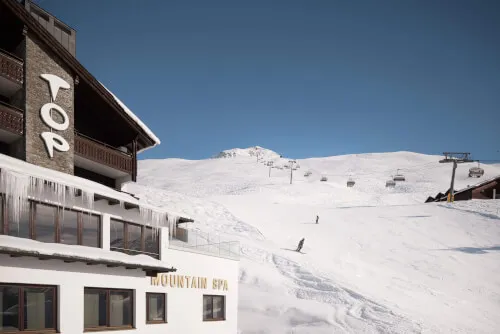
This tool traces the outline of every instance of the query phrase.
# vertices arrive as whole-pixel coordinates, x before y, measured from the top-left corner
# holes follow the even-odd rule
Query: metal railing
[[[176,228],[174,235],[170,235],[169,248],[184,250],[221,257],[239,260],[240,256],[240,245],[239,241],[226,241],[217,234],[206,233],[196,230],[190,230],[182,228]]]

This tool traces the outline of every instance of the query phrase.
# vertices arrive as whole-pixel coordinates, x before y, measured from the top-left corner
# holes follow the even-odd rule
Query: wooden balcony
[[[23,122],[24,114],[22,110],[10,105],[0,102],[0,129],[5,130],[17,135],[23,135]]]
[[[0,49],[0,76],[10,80],[19,85],[23,85],[23,60],[5,51]]]
[[[133,175],[134,173],[134,166],[135,160],[132,154],[123,152],[118,149],[105,144],[77,132],[75,132],[74,145],[74,153],[83,158],[108,167]]]

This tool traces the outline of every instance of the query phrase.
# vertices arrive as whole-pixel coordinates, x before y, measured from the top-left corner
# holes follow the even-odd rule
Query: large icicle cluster
[[[2,168],[0,175],[0,193],[4,194],[6,202],[6,206],[9,217],[16,223],[19,223],[20,219],[29,212],[29,199],[47,202],[52,202],[56,205],[66,207],[77,205],[89,210],[93,209],[94,193],[78,189],[74,187],[28,175]],[[76,193],[81,190],[81,198],[77,201]]]
[[[94,192],[43,179],[38,177],[2,168],[0,174],[0,193],[5,194],[6,206],[9,217],[15,223],[19,223],[22,217],[29,213],[29,200],[48,202],[52,202],[53,204],[64,208],[78,206],[89,211],[89,214],[94,208]],[[145,204],[139,206],[139,213],[142,220],[145,224],[152,227],[157,234],[159,228],[168,225],[170,229],[170,235],[174,234],[178,217],[152,209]],[[120,200],[120,206],[124,208],[124,202]]]

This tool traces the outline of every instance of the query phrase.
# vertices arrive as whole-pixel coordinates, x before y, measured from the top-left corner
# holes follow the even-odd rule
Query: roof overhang
[[[128,263],[116,260],[102,259],[94,259],[81,256],[61,254],[45,254],[35,251],[31,251],[9,247],[0,246],[0,254],[4,254],[13,257],[30,257],[37,258],[41,260],[60,260],[66,263],[72,263],[77,262],[84,263],[89,266],[94,265],[105,265],[111,268],[116,267],[120,267],[131,270],[136,269],[143,270],[148,277],[155,277],[160,273],[176,272],[177,269],[160,266],[146,265],[138,263]]]
[[[138,132],[141,139],[141,144],[138,150],[140,152],[153,147],[159,144],[158,138],[136,117],[130,114],[110,92],[74,57],[38,22],[28,13],[23,5],[14,0],[0,0],[3,4],[13,12],[28,28],[28,32],[33,31],[37,36],[48,48],[52,49],[57,56],[66,64],[70,67],[74,75],[85,81],[93,90],[104,98],[104,100]]]

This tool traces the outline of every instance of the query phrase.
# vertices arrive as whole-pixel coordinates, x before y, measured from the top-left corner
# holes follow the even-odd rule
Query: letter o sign
[[[56,130],[61,131],[68,129],[69,125],[69,119],[67,114],[61,107],[54,103],[48,103],[43,105],[40,111],[41,118],[46,125]],[[58,123],[51,117],[50,110],[55,110],[61,115],[63,119],[63,123]]]

